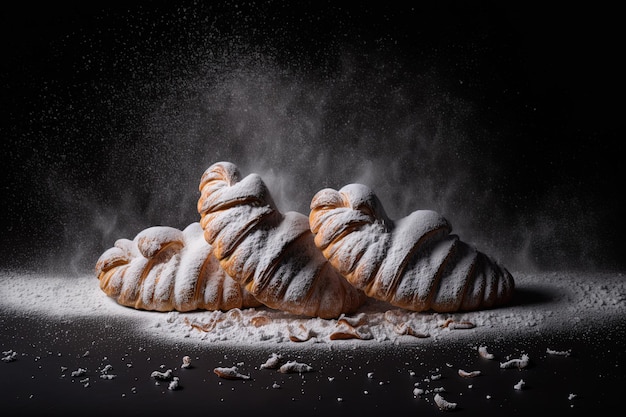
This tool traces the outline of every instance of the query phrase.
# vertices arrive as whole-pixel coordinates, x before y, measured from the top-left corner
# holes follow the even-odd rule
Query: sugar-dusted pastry
[[[418,210],[397,221],[388,218],[380,201],[371,189],[362,184],[349,184],[337,191],[329,188],[319,191],[312,200],[309,218],[311,230],[315,235],[315,242],[329,261],[348,281],[371,297],[388,302],[396,306],[416,311],[432,310],[442,312],[483,309],[505,304],[511,299],[515,284],[510,273],[493,259],[460,240],[458,236],[451,234],[452,227],[446,219],[434,211]]]
[[[263,305],[224,272],[213,255],[211,246],[205,240],[200,226],[197,222],[189,225],[184,230],[163,226],[151,227],[142,231],[132,240],[120,239],[100,256],[96,264],[96,273],[102,290],[122,305],[140,309],[162,311],[189,311],[198,309],[213,310],[229,310],[235,308],[253,307]]]
[[[218,162],[209,167],[202,176],[200,186],[201,195],[198,204],[204,236],[211,246],[216,257],[225,271],[266,306],[299,315],[326,318],[336,318],[342,314],[356,311],[366,298],[362,292],[351,285],[332,267],[315,245],[306,215],[295,212],[282,213],[277,209],[268,189],[259,175],[253,173],[241,179],[238,167],[229,162]]]

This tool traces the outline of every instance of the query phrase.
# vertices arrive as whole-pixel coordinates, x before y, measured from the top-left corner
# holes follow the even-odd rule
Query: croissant
[[[163,226],[157,226],[142,230],[133,240],[118,239],[113,246],[104,252],[97,261],[95,268],[100,287],[107,295],[117,300],[118,304],[139,309],[162,311],[220,310],[260,306],[263,305],[224,272],[212,252],[212,248],[205,240],[200,226],[197,222],[189,225],[184,230]]]
[[[380,201],[370,188],[360,184],[349,184],[338,190],[327,188],[319,191],[312,200],[309,218],[311,231],[315,234],[314,241],[332,265],[351,283],[369,296],[409,310],[447,312],[484,309],[504,304],[511,299],[514,288],[513,277],[507,270],[491,258],[460,240],[457,235],[451,234],[452,228],[449,222],[435,211],[419,210],[395,222],[388,218]]]
[[[259,175],[251,174],[241,179],[238,167],[230,162],[218,162],[209,167],[202,176],[200,186],[201,195],[197,203],[205,238],[213,248],[213,252],[223,269],[257,299],[270,308],[279,309],[293,314],[325,318],[333,318],[356,311],[366,299],[365,295],[347,282],[329,263],[315,245],[306,215],[293,211],[282,213],[278,210],[265,184]]]

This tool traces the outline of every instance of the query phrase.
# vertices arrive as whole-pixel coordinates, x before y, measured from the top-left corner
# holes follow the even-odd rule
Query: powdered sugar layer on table
[[[0,308],[12,314],[23,315],[40,315],[50,319],[93,317],[101,319],[117,318],[129,321],[137,331],[164,343],[179,343],[235,345],[239,347],[270,347],[274,346],[304,348],[376,347],[391,344],[422,344],[469,339],[478,340],[489,337],[523,336],[563,330],[585,331],[600,326],[610,326],[611,321],[622,319],[626,306],[626,275],[619,273],[552,272],[548,273],[516,273],[516,294],[512,304],[495,309],[454,313],[412,312],[370,299],[355,315],[333,319],[308,318],[266,308],[235,309],[226,312],[216,311],[172,312],[166,313],[137,310],[121,306],[102,292],[94,275],[66,276],[0,271]]]

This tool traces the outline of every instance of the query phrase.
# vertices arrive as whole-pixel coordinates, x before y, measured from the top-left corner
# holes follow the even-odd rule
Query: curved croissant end
[[[122,305],[139,309],[162,311],[189,311],[198,309],[213,310],[228,310],[234,308],[256,307],[263,305],[227,275],[213,255],[211,246],[203,239],[203,232],[199,223],[193,223],[183,230],[162,226],[151,227],[140,232],[133,240],[121,239],[115,242],[115,246],[105,251],[97,261],[95,269],[102,290]]]
[[[428,210],[418,210],[395,222],[387,218],[378,199],[368,187],[360,184],[350,184],[337,191],[333,189],[322,189],[312,199],[309,220],[311,229],[315,236],[315,242],[329,261],[347,280],[370,296],[400,307],[416,311],[432,310],[440,312],[448,312],[489,308],[506,303],[511,299],[514,288],[514,282],[511,274],[494,260],[465,243],[459,240],[458,236],[450,234],[452,228],[448,221],[436,212]]]
[[[239,172],[234,164],[227,162],[219,162],[209,167],[202,177],[200,185],[201,197],[197,203],[205,238],[213,248],[213,252],[225,271],[266,306],[295,314],[314,317],[333,318],[345,313],[353,313],[365,300],[365,295],[347,282],[328,262],[314,243],[307,216],[294,212],[281,213],[276,207],[266,186],[258,175],[251,174],[240,180]]]

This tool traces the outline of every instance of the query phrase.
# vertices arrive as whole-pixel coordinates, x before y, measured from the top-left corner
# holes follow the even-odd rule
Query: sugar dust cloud
[[[321,47],[305,51],[277,42],[280,27],[264,26],[269,37],[265,43],[254,29],[250,15],[229,14],[230,32],[225,30],[218,10],[178,8],[158,18],[148,11],[101,16],[94,31],[83,27],[57,40],[52,46],[61,52],[79,45],[77,55],[68,57],[72,81],[59,81],[46,96],[47,113],[40,115],[32,133],[55,145],[40,148],[27,162],[31,191],[38,196],[32,208],[36,218],[45,218],[40,235],[37,266],[79,272],[91,271],[98,256],[119,238],[130,238],[145,228],[159,224],[182,228],[200,218],[196,210],[200,176],[212,163],[224,160],[237,164],[244,176],[255,171],[265,180],[281,211],[293,210],[307,214],[312,196],[323,187],[339,188],[353,182],[365,183],[376,192],[390,217],[396,220],[418,209],[436,210],[445,216],[462,239],[514,269],[582,267],[590,265],[599,246],[594,221],[583,201],[571,200],[557,188],[529,197],[510,174],[524,169],[523,162],[508,153],[507,136],[485,117],[485,103],[458,92],[474,75],[468,72],[467,79],[449,76],[450,55],[404,49],[390,36],[373,42],[355,36],[348,24],[321,36]],[[34,232],[27,224],[21,226],[24,233]]]

